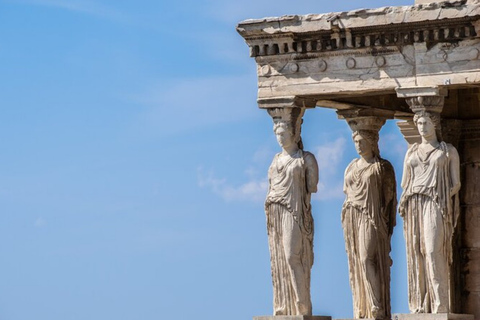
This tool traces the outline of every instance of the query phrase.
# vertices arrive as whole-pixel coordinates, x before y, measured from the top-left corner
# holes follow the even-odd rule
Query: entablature
[[[421,4],[412,6],[390,7],[369,10],[365,9],[346,12],[299,16],[298,15],[256,20],[246,20],[238,25],[237,30],[246,41],[250,48],[251,57],[257,57],[304,54],[355,48],[379,48],[390,45],[401,46],[421,42],[426,42],[428,48],[438,43],[444,42],[455,43],[462,40],[476,38],[479,32],[480,5],[478,1],[468,2],[464,1]]]
[[[257,64],[258,86],[258,100],[260,108],[271,108],[284,97],[296,97],[305,101],[320,100],[336,103],[350,103],[363,105],[362,99],[371,101],[370,97],[381,98],[392,103],[378,108],[396,110],[398,115],[409,111],[404,102],[399,103],[394,91],[400,87],[444,87],[450,91],[480,87],[480,0],[464,0],[396,7],[386,7],[372,10],[364,9],[347,12],[299,16],[287,16],[244,21],[238,25],[237,30],[245,39]],[[379,103],[365,104],[377,108]]]

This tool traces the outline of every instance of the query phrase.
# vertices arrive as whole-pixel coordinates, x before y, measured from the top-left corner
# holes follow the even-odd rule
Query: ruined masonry
[[[258,83],[258,107],[273,113],[292,114],[287,110],[299,109],[302,116],[305,109],[319,107],[336,109],[340,118],[348,121],[355,118],[376,117],[380,119],[400,119],[398,127],[410,145],[420,141],[420,136],[412,116],[419,110],[436,112],[441,116],[441,139],[454,146],[459,153],[461,185],[459,194],[460,212],[453,239],[453,263],[450,281],[452,285],[450,313],[471,314],[480,320],[480,0],[435,2],[419,0],[412,6],[390,7],[301,16],[295,15],[242,21],[236,29],[245,40],[257,65]]]

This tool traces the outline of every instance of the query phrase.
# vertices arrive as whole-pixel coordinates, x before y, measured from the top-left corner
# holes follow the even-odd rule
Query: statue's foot
[[[376,306],[373,306],[371,310],[372,317],[379,320],[381,319],[383,320],[385,317],[384,311],[380,308]]]
[[[432,311],[432,313],[448,313],[448,308],[446,306],[442,305],[440,306],[439,306]]]
[[[299,315],[310,315],[311,312],[309,308],[305,304],[301,303],[297,303],[297,311]]]
[[[286,315],[286,311],[283,309],[277,309],[275,310],[274,311],[274,316],[277,316]]]

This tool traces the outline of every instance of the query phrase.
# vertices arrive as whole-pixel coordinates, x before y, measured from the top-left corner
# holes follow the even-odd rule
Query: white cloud
[[[34,226],[37,228],[42,228],[46,226],[47,224],[46,220],[40,217],[39,218],[38,217],[34,223]]]
[[[208,188],[214,193],[220,196],[226,201],[249,201],[259,203],[264,202],[268,188],[268,183],[267,172],[259,172],[258,167],[270,161],[273,157],[274,151],[267,148],[261,148],[253,155],[253,161],[258,165],[249,167],[244,171],[248,179],[246,182],[236,185],[231,184],[226,178],[220,178],[216,176],[213,171],[206,172],[203,168],[198,168],[198,186],[202,188]],[[346,138],[340,137],[333,141],[325,143],[311,149],[317,160],[319,168],[319,178],[318,191],[313,197],[318,200],[335,199],[340,199],[344,198],[343,187],[343,173],[344,169],[339,166],[344,163],[344,153],[346,142]]]
[[[276,152],[268,145],[264,145],[266,146],[261,147],[254,153],[253,157],[253,161],[256,163],[270,163],[272,160]]]
[[[344,154],[346,143],[346,137],[340,137],[333,141],[325,143],[311,149],[317,160],[319,168],[319,176],[318,191],[312,198],[319,200],[344,199],[343,186],[343,178],[344,168],[339,166],[345,163]],[[267,172],[259,172],[257,166],[250,166],[244,171],[248,179],[245,183],[237,185],[233,185],[225,178],[216,177],[212,171],[206,172],[201,168],[198,169],[198,185],[203,188],[209,188],[216,194],[220,196],[226,201],[251,201],[259,203],[264,201],[268,188],[268,180],[266,176]],[[255,153],[253,158],[256,163],[261,162],[264,164],[271,161],[274,153],[272,150],[262,148]],[[259,178],[259,174],[263,174],[263,177]]]
[[[330,175],[333,171],[327,169],[336,169],[342,159],[345,148],[346,143],[346,139],[343,137],[339,137],[334,141],[325,143],[314,148],[315,155],[318,163],[320,172],[324,171]]]
[[[389,159],[393,159],[398,160],[399,158],[402,162],[406,153],[408,145],[406,141],[403,137],[400,132],[395,133],[391,133],[385,134],[380,136],[379,146],[382,157]]]
[[[261,202],[265,200],[268,187],[268,182],[267,178],[256,179],[252,178],[248,181],[237,186],[232,185],[224,178],[218,178],[214,176],[213,172],[209,172],[205,173],[203,169],[199,167],[198,172],[198,186],[204,188],[209,188],[216,194],[222,197],[226,201],[240,201]]]
[[[313,150],[319,166],[319,176],[320,178],[318,186],[318,190],[314,198],[321,200],[344,198],[343,187],[343,168],[339,168],[339,166],[342,162],[346,143],[346,139],[343,137],[339,137],[334,141],[325,143],[312,149]]]

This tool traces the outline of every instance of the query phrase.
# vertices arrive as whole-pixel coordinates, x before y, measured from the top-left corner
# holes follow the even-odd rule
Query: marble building
[[[427,0],[417,0],[411,6],[389,7],[320,14],[295,15],[244,21],[238,24],[237,31],[244,39],[257,66],[258,82],[258,107],[268,111],[276,127],[284,127],[296,144],[300,143],[301,119],[306,109],[318,107],[336,109],[340,121],[349,122],[360,158],[356,172],[375,162],[388,169],[388,165],[375,155],[375,135],[386,120],[397,119],[399,128],[409,145],[406,157],[402,181],[397,181],[403,191],[398,207],[405,224],[409,286],[409,305],[411,313],[468,314],[480,320],[480,142],[480,0],[434,2]],[[390,314],[382,294],[371,293],[381,290],[372,274],[377,271],[359,272],[352,268],[350,273],[361,280],[351,282],[353,292],[362,283],[364,288],[353,295],[358,304],[355,318],[388,318]],[[388,205],[397,207],[391,195],[381,195],[381,210],[368,204],[353,201],[349,204],[368,215],[370,211],[382,212]],[[297,160],[311,168],[315,167],[314,159],[300,160],[308,154],[299,147],[289,154],[293,160],[279,159],[277,166]],[[380,254],[364,251],[365,259],[359,254],[358,263],[368,263],[368,259],[383,259],[380,265],[388,265],[388,244]],[[311,315],[311,307],[306,300],[290,307],[291,312],[277,315]],[[309,216],[293,215],[293,228],[309,232],[302,223]],[[279,197],[275,202],[280,211],[297,212]],[[347,189],[348,198],[355,199],[363,189]],[[363,181],[370,190],[368,194],[380,196],[370,181]],[[291,289],[292,300],[310,295]],[[296,283],[293,276],[292,288],[310,288],[304,281]],[[317,189],[311,185],[300,198],[308,198]],[[296,269],[286,258],[282,272]],[[352,244],[349,230],[345,234],[347,250]],[[378,237],[366,231],[358,237]],[[395,221],[386,223],[387,230],[394,225]],[[309,279],[309,267],[305,267],[305,277]],[[291,235],[297,231],[278,231]],[[304,211],[310,209],[305,202]],[[356,229],[346,225],[347,230]]]

